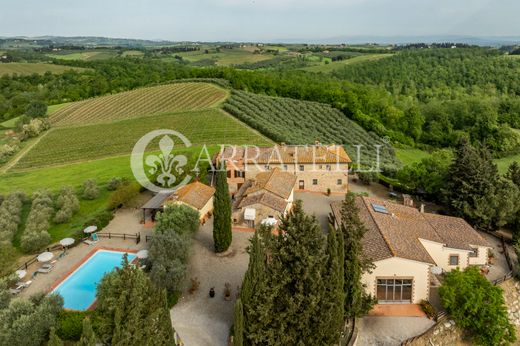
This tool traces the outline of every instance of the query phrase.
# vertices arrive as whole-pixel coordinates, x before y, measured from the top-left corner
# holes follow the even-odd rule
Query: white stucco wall
[[[429,278],[430,268],[430,264],[396,257],[391,258],[375,262],[374,263],[376,267],[371,273],[365,273],[362,278],[362,282],[366,285],[366,289],[369,294],[376,296],[376,288],[377,278],[394,278],[413,279],[412,296],[412,303],[417,304],[423,299],[428,300],[429,296],[430,276]]]
[[[462,270],[466,268],[470,264],[469,259],[469,255],[470,251],[466,250],[450,248],[446,247],[442,244],[428,240],[420,239],[421,242],[432,258],[435,262],[437,266],[441,267],[445,271],[450,271],[458,267]],[[450,265],[449,262],[450,255],[459,255],[459,265]]]
[[[472,265],[483,265],[487,264],[488,260],[488,252],[490,248],[488,247],[478,246],[478,257],[469,257],[469,264]],[[473,246],[476,247],[477,247],[477,246]]]

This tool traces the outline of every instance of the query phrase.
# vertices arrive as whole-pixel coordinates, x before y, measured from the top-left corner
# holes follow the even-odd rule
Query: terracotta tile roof
[[[393,257],[399,257],[427,263],[436,264],[418,239],[430,240],[456,249],[471,250],[470,245],[491,246],[468,224],[463,219],[426,213],[422,213],[417,209],[399,204],[367,197],[356,197],[356,203],[360,211],[360,217],[368,230],[363,239],[363,251],[365,255],[375,261]],[[341,202],[330,204],[334,215],[337,220],[341,217]],[[387,212],[378,212],[374,208],[381,208]]]
[[[252,195],[245,196],[238,205],[240,209],[241,208],[253,205],[254,204],[261,204],[268,207],[273,209],[282,213],[284,212],[287,206],[287,201],[280,197],[268,192],[262,192],[260,193],[256,193]]]
[[[197,181],[186,185],[181,187],[172,194],[170,196],[165,203],[174,202],[181,202],[189,205],[197,209],[202,209],[214,194],[215,190],[213,187],[207,185]]]
[[[246,190],[245,194],[248,195],[261,190],[265,190],[270,192],[284,199],[288,199],[293,190],[297,177],[293,174],[283,171],[278,168],[275,168],[269,171],[258,173],[255,178],[250,187]]]
[[[233,147],[226,147],[220,156],[236,162],[241,161],[248,163],[269,164],[303,164],[308,163],[327,164],[348,163],[352,162],[345,150],[343,146],[337,145],[327,145],[318,144],[314,145],[277,145],[270,147],[247,147],[247,149],[239,146]]]
[[[423,215],[435,229],[438,235],[442,238],[443,242],[446,246],[451,248],[471,250],[473,249],[468,245],[492,247],[493,246],[477,232],[462,218],[426,213]]]

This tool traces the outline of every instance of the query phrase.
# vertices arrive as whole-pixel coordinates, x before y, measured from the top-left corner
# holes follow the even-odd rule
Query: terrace
[[[82,242],[67,250],[65,255],[60,257],[63,250],[59,248],[53,251],[55,261],[51,271],[47,273],[39,273],[32,279],[33,274],[43,265],[36,260],[27,267],[27,275],[20,281],[26,281],[31,280],[32,282],[28,287],[22,290],[19,294],[23,296],[28,296],[41,291],[48,292],[52,291],[56,286],[76,269],[87,259],[89,255],[100,249],[105,249],[128,252],[136,252],[146,248],[150,245],[144,240],[152,233],[152,229],[145,229],[140,222],[140,213],[136,210],[120,210],[110,224],[99,233],[107,235],[98,237],[99,240],[93,245],[88,245]],[[121,236],[112,236],[118,234],[128,234],[133,235],[140,232],[141,240],[138,244],[135,239]],[[110,232],[111,238],[107,237]]]

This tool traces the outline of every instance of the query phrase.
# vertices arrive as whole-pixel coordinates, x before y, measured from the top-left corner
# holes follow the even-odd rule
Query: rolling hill
[[[71,103],[52,113],[50,122],[55,126],[69,126],[99,123],[104,123],[147,116],[152,116],[163,113],[197,110],[214,107],[225,100],[228,95],[227,91],[214,85],[206,83],[176,83],[138,89],[111,95]]]
[[[45,72],[49,72],[57,74],[62,73],[69,70],[84,71],[86,69],[82,68],[74,67],[59,65],[43,63],[16,63],[0,63],[0,76],[5,75],[11,75],[15,74],[22,75],[30,75],[34,73],[39,74],[44,74]]]

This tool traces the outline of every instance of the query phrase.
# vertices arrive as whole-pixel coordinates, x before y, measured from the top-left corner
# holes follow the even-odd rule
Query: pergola
[[[146,214],[147,210],[150,211],[152,221],[154,221],[155,215],[158,211],[163,209],[164,202],[167,200],[174,191],[175,190],[164,190],[159,192],[141,207],[143,211],[143,222],[146,222]]]

